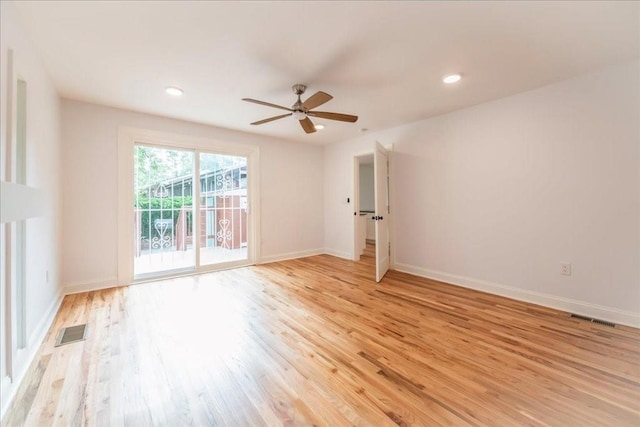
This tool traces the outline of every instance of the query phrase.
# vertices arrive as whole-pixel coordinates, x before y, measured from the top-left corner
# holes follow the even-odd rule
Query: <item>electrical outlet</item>
[[[561,263],[560,266],[560,273],[561,275],[570,276],[572,275],[572,265],[569,263]]]

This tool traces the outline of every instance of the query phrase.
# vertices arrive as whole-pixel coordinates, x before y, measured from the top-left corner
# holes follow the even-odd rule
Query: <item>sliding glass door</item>
[[[199,255],[200,265],[208,265],[225,262],[243,260],[247,260],[248,227],[247,158],[243,157],[208,153],[200,153],[199,160],[200,202],[199,207],[200,213],[199,218],[200,222]]]
[[[248,157],[146,145],[134,144],[134,196],[133,200],[134,218],[134,279],[141,279],[158,276],[210,270],[222,265],[245,262],[249,261],[249,214]]]
[[[134,151],[134,277],[152,276],[172,271],[193,270],[196,265],[195,251],[192,244],[194,226],[193,215],[193,195],[194,153],[190,151],[141,145],[135,145]]]

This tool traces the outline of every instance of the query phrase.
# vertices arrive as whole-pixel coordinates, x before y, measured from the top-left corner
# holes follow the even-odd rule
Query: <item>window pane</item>
[[[134,275],[138,277],[175,270],[195,268],[195,250],[193,244],[193,202],[192,185],[194,166],[194,152],[180,150],[159,148],[141,145],[136,145],[134,149],[134,219],[135,223],[134,244]]]
[[[206,265],[247,259],[247,219],[248,215],[247,192],[247,158],[243,157],[206,153],[201,153],[199,177],[201,187],[200,194],[200,265]]]

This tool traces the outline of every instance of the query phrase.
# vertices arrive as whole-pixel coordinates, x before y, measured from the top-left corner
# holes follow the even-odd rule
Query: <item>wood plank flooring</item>
[[[294,426],[400,425],[513,426],[640,426],[640,330],[622,326],[611,328],[570,318],[566,313],[391,271],[381,284],[375,284],[370,256],[357,263],[323,255],[204,275],[67,296],[53,326],[2,425],[7,426],[183,426]],[[89,322],[88,340],[54,348],[55,338],[61,327]]]

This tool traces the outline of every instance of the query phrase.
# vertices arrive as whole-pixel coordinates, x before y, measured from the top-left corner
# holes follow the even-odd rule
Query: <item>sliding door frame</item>
[[[260,236],[260,187],[259,182],[260,174],[259,147],[251,145],[223,142],[218,140],[194,137],[150,130],[127,127],[119,127],[118,132],[118,280],[119,286],[125,286],[133,283],[187,274],[197,274],[255,264],[259,258]],[[199,245],[195,243],[196,266],[193,270],[169,272],[165,275],[161,274],[153,277],[145,277],[138,280],[134,278],[134,253],[133,238],[134,230],[132,210],[134,203],[134,167],[133,154],[135,144],[192,151],[194,155],[194,212],[199,213],[200,201],[199,153],[209,153],[247,157],[248,214],[247,259],[243,260],[203,266],[199,266]],[[199,236],[199,221],[195,221],[194,235]]]

